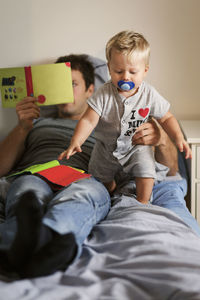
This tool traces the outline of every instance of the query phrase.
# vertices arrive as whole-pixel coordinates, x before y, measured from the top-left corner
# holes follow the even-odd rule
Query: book
[[[25,67],[9,68],[0,68],[0,80],[1,100],[3,108],[15,107],[17,103],[27,96],[31,96],[38,97],[38,105],[42,106],[45,105],[51,105],[65,103],[70,103],[74,101],[73,94],[71,71],[71,66],[69,62],[63,63],[49,64],[29,66]]]
[[[73,182],[92,177],[91,176],[91,174],[86,173],[83,170],[68,166],[63,165],[62,166],[58,160],[54,160],[46,163],[34,165],[27,168],[19,172],[14,173],[8,176],[6,178],[18,175],[27,174],[32,174],[40,176],[43,179],[49,183],[53,187],[57,189],[59,189],[72,183]]]
[[[39,175],[46,180],[51,183],[61,187],[61,188],[70,184],[73,182],[74,182],[88,178],[92,177],[91,176],[91,174],[83,173],[83,172],[71,167],[63,165],[58,165],[60,166],[55,166],[45,170],[44,170],[34,173]]]
[[[24,173],[27,174],[32,174],[51,168],[57,166],[61,165],[60,164],[58,160],[52,160],[54,161],[50,161],[46,163],[41,164],[33,165],[24,169],[24,170],[13,173],[12,174],[7,176],[7,178],[10,177],[17,175],[24,174]]]

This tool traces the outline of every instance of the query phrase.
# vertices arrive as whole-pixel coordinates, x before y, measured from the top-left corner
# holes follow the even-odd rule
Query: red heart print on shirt
[[[149,109],[150,108],[144,108],[146,109],[140,108],[142,109],[139,109],[138,113],[140,113],[138,114],[144,118],[148,115]]]

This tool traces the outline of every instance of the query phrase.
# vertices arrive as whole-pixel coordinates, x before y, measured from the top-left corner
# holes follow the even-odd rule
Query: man
[[[92,178],[75,182],[58,191],[46,182],[37,176],[31,175],[22,175],[13,178],[6,199],[6,221],[0,228],[2,235],[2,244],[6,250],[2,251],[0,257],[22,277],[33,277],[47,275],[59,270],[64,270],[81,254],[81,246],[84,240],[89,234],[95,224],[105,218],[109,210],[110,200],[108,193],[101,183]],[[59,58],[58,62],[71,61],[75,103],[71,104],[64,104],[58,105],[58,119],[38,119],[40,111],[35,97],[27,97],[18,103],[16,109],[19,121],[17,125],[0,145],[0,177],[22,170],[31,165],[40,164],[57,159],[59,153],[63,151],[69,143],[77,122],[87,107],[86,100],[93,92],[94,86],[93,71],[85,56],[71,56]],[[157,159],[169,167],[172,176],[177,170],[177,151],[166,135],[153,120],[140,128],[133,141],[134,143],[151,144],[156,145],[156,151]],[[62,161],[63,164],[82,169],[86,171],[94,141],[92,136],[83,144],[83,152],[73,156],[69,161]],[[80,65],[85,65],[81,70]],[[158,204],[162,206],[162,201]]]
[[[110,204],[110,198],[108,192],[101,183],[92,178],[75,182],[59,191],[54,191],[45,181],[34,175],[20,175],[14,179],[8,191],[6,201],[6,221],[2,226],[2,231],[5,236],[8,250],[4,256],[8,257],[8,263],[23,277],[30,277],[44,275],[52,273],[59,269],[65,269],[81,252],[81,245],[95,224],[105,217],[109,210]],[[85,56],[72,56],[63,58],[71,62],[74,96],[75,100],[73,104],[58,105],[59,119],[39,119],[39,109],[36,103],[37,99],[33,97],[28,97],[17,104],[16,110],[20,122],[0,145],[1,161],[0,176],[24,169],[29,166],[57,159],[58,155],[70,140],[76,123],[87,107],[86,100],[94,91],[94,71],[92,66]],[[70,161],[65,161],[64,164],[80,169],[86,170],[94,142],[94,138],[90,137],[85,144],[83,152]],[[47,204],[46,213],[43,211],[44,203]],[[16,219],[18,228],[16,236]],[[33,123],[33,119],[38,119]]]

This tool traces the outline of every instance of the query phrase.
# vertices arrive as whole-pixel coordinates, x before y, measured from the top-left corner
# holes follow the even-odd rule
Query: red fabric
[[[81,180],[82,179],[91,177],[91,174],[81,173],[81,172],[76,170],[71,167],[70,167],[63,165],[59,165],[36,173],[48,180],[50,182],[61,186],[65,186],[75,181]]]

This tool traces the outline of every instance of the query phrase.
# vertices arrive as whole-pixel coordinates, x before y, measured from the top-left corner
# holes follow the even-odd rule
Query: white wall
[[[178,119],[200,119],[200,110],[199,91],[200,83],[199,79],[200,61],[199,57],[200,53],[200,0],[129,0],[123,1],[113,0],[11,0],[0,0],[0,35],[1,39],[0,58],[0,67],[10,67],[52,62],[59,56],[71,53],[87,53],[105,59],[104,52],[105,44],[110,37],[121,30],[130,29],[143,33],[150,43],[152,51],[150,69],[147,80],[157,88],[172,104],[171,110]],[[17,121],[14,109],[0,109],[0,136],[8,132]]]

